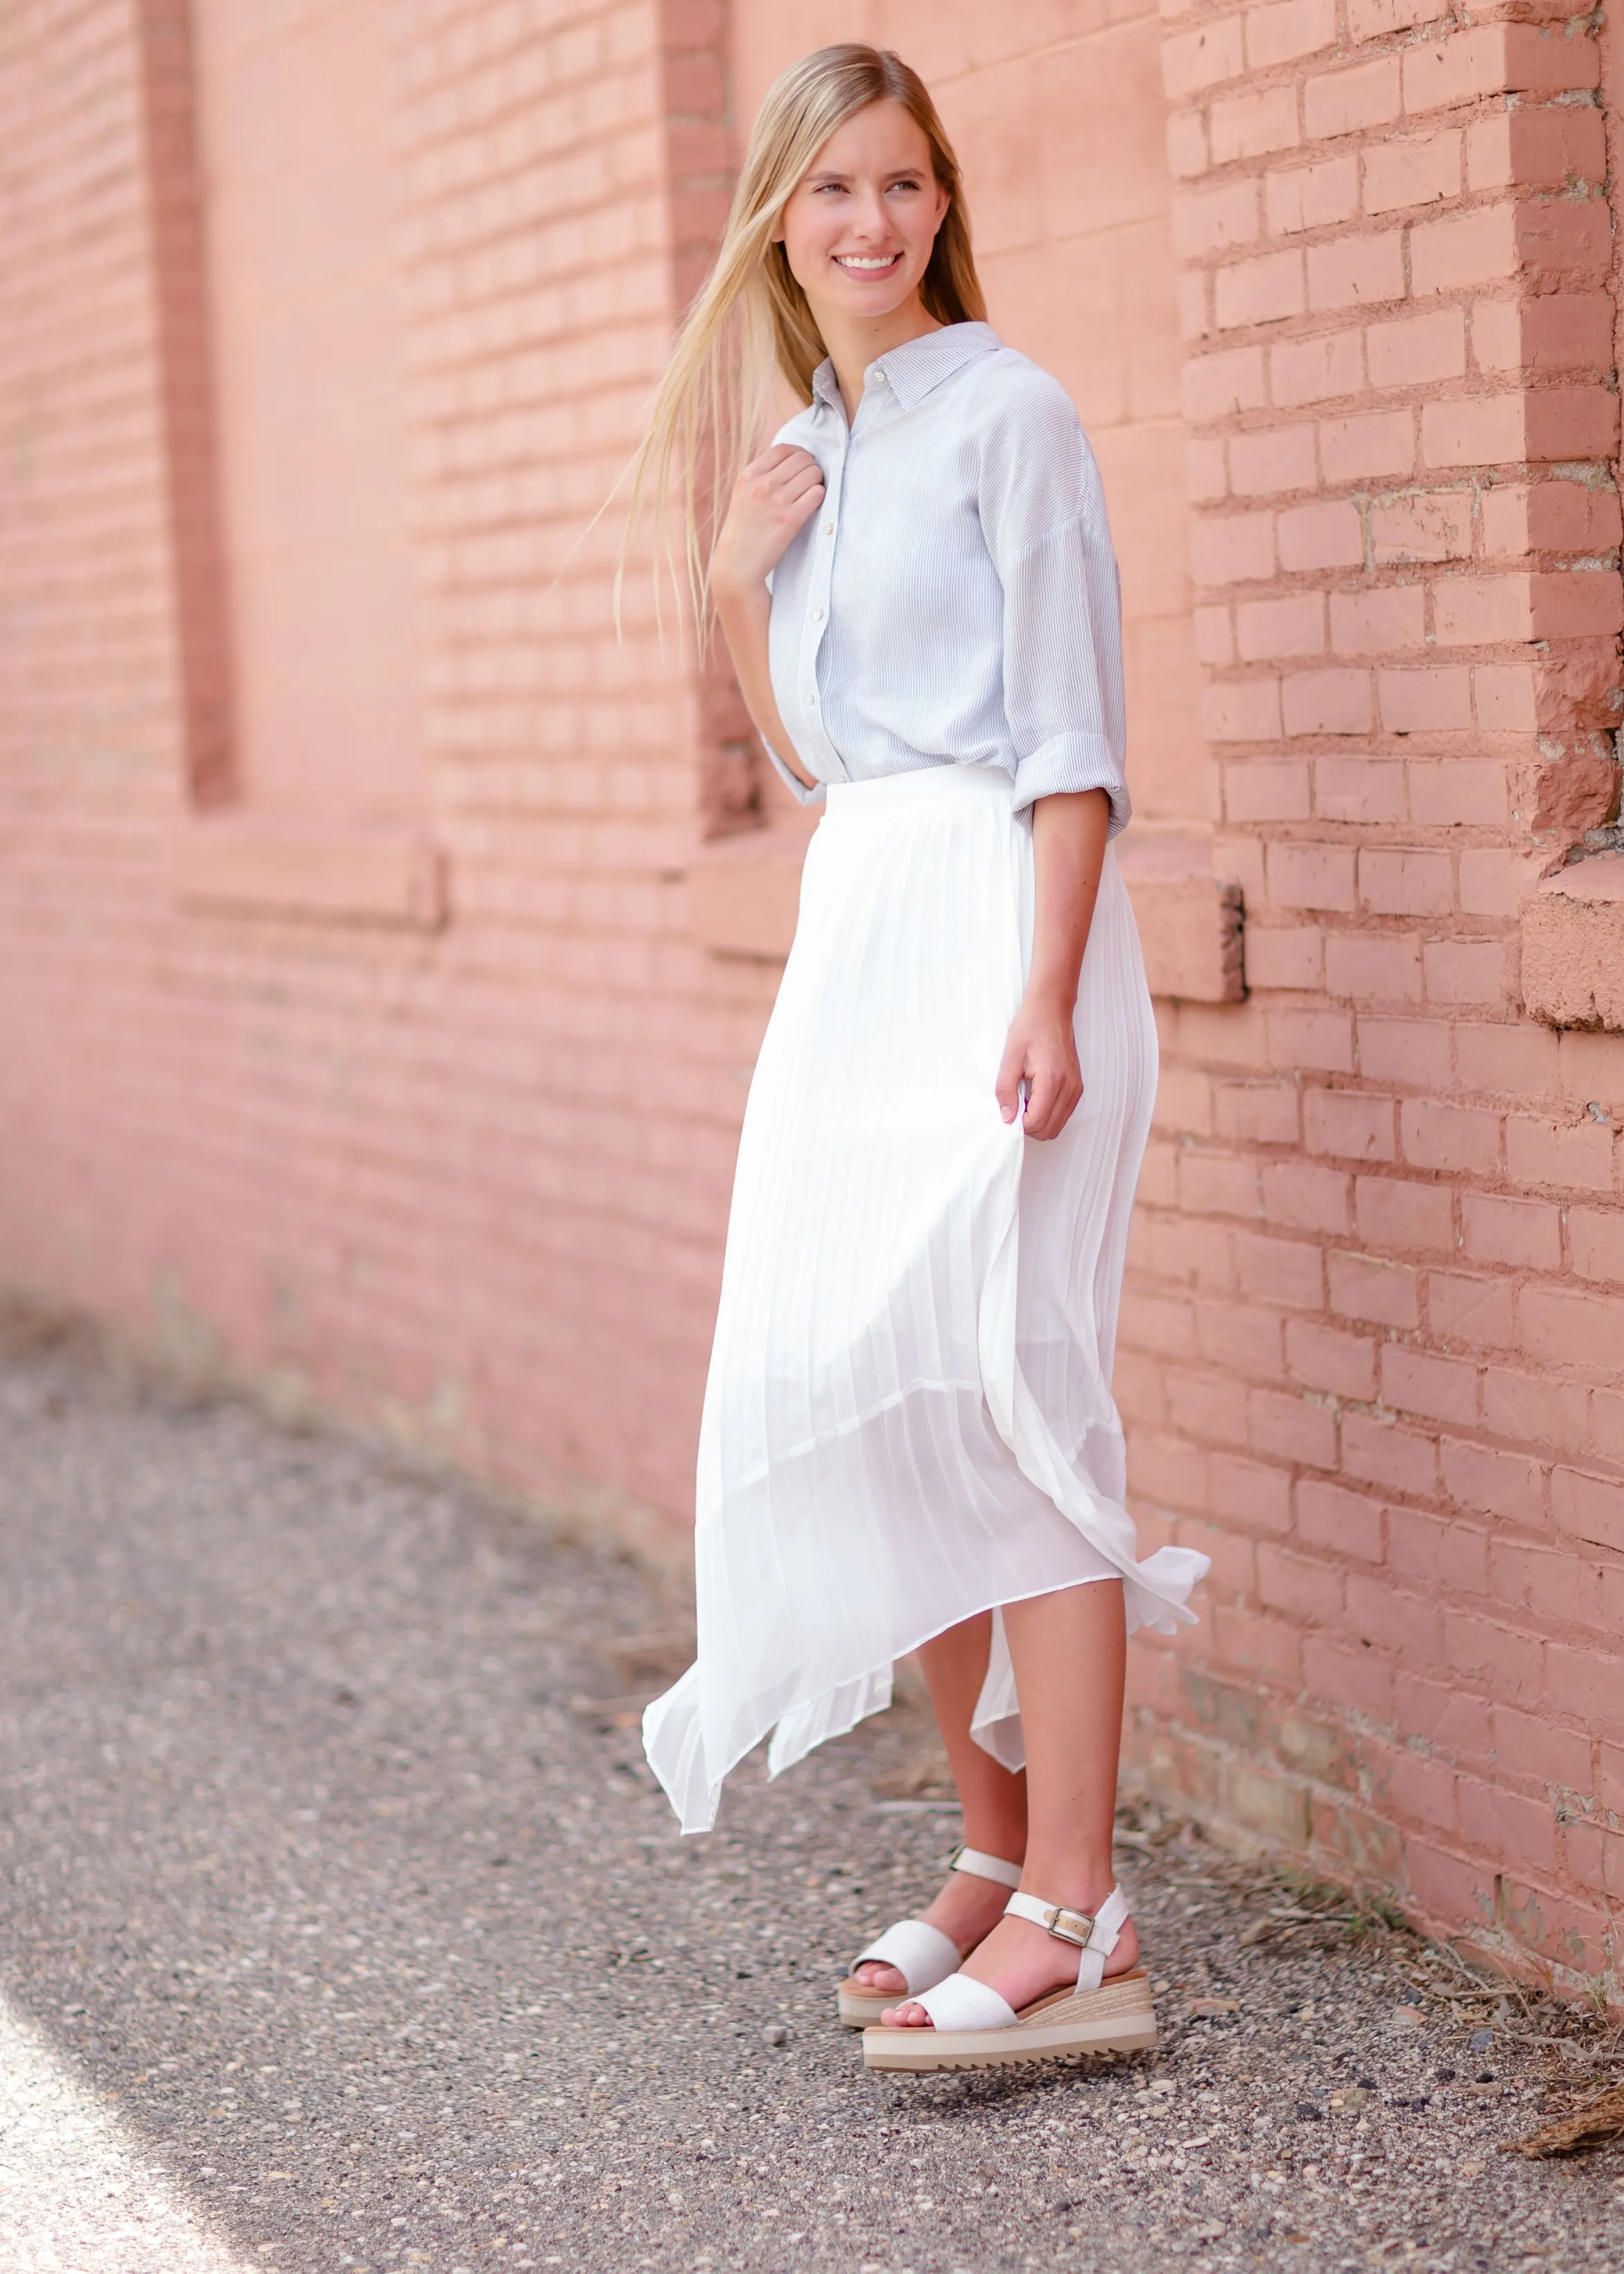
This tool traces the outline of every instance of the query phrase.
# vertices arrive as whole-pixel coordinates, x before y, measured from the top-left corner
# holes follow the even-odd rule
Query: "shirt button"
[[[823,621],[824,611],[820,607],[813,609],[813,618],[816,622]]]
[[[815,710],[817,706],[817,696],[814,693],[808,692],[806,698],[807,704],[809,710]]]
[[[823,533],[832,535],[835,531],[835,522],[831,519],[824,522],[823,528]]]

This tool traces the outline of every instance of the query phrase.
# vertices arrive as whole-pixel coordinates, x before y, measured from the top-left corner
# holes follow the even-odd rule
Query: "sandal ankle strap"
[[[1104,1962],[1115,1948],[1131,1909],[1121,1886],[1116,1886],[1094,1915],[1045,1902],[1034,1895],[1016,1892],[1005,1906],[1006,1915],[1016,1915],[1044,1928],[1050,1935],[1079,1949],[1078,1984],[1080,1990],[1097,1989],[1103,1978]]]
[[[950,1870],[992,1881],[1011,1889],[1018,1889],[1021,1876],[1021,1865],[1006,1861],[984,1851],[976,1850],[961,1842],[954,1848],[948,1860]]]

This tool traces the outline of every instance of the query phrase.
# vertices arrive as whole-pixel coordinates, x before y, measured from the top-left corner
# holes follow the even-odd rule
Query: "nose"
[[[882,237],[889,233],[887,218],[881,198],[876,191],[866,190],[857,193],[853,200],[853,209],[848,214],[848,223],[853,232],[866,241]]]

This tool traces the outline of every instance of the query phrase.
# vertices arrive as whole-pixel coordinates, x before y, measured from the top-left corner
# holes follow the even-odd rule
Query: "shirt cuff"
[[[1096,734],[1071,733],[1056,735],[1018,762],[1015,775],[1015,810],[1027,809],[1041,797],[1058,794],[1075,794],[1100,787],[1108,791],[1111,808],[1107,840],[1123,831],[1131,817],[1132,808],[1120,761],[1109,743]]]
[[[820,782],[810,788],[786,765],[765,738],[761,736],[762,746],[773,767],[801,804],[804,807],[824,798],[826,786]]]

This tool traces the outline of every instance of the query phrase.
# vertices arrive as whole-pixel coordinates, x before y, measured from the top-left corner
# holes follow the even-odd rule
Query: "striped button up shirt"
[[[903,344],[868,366],[856,418],[848,426],[831,362],[815,373],[812,403],[775,438],[806,448],[823,467],[826,496],[772,571],[770,653],[773,695],[798,758],[820,786],[809,791],[768,752],[802,803],[822,796],[823,786],[951,763],[1003,768],[1014,780],[1018,809],[1049,794],[1102,787],[1110,794],[1112,834],[1127,823],[1119,584],[1098,469],[1071,401],[1061,385],[978,322],[948,326]]]

